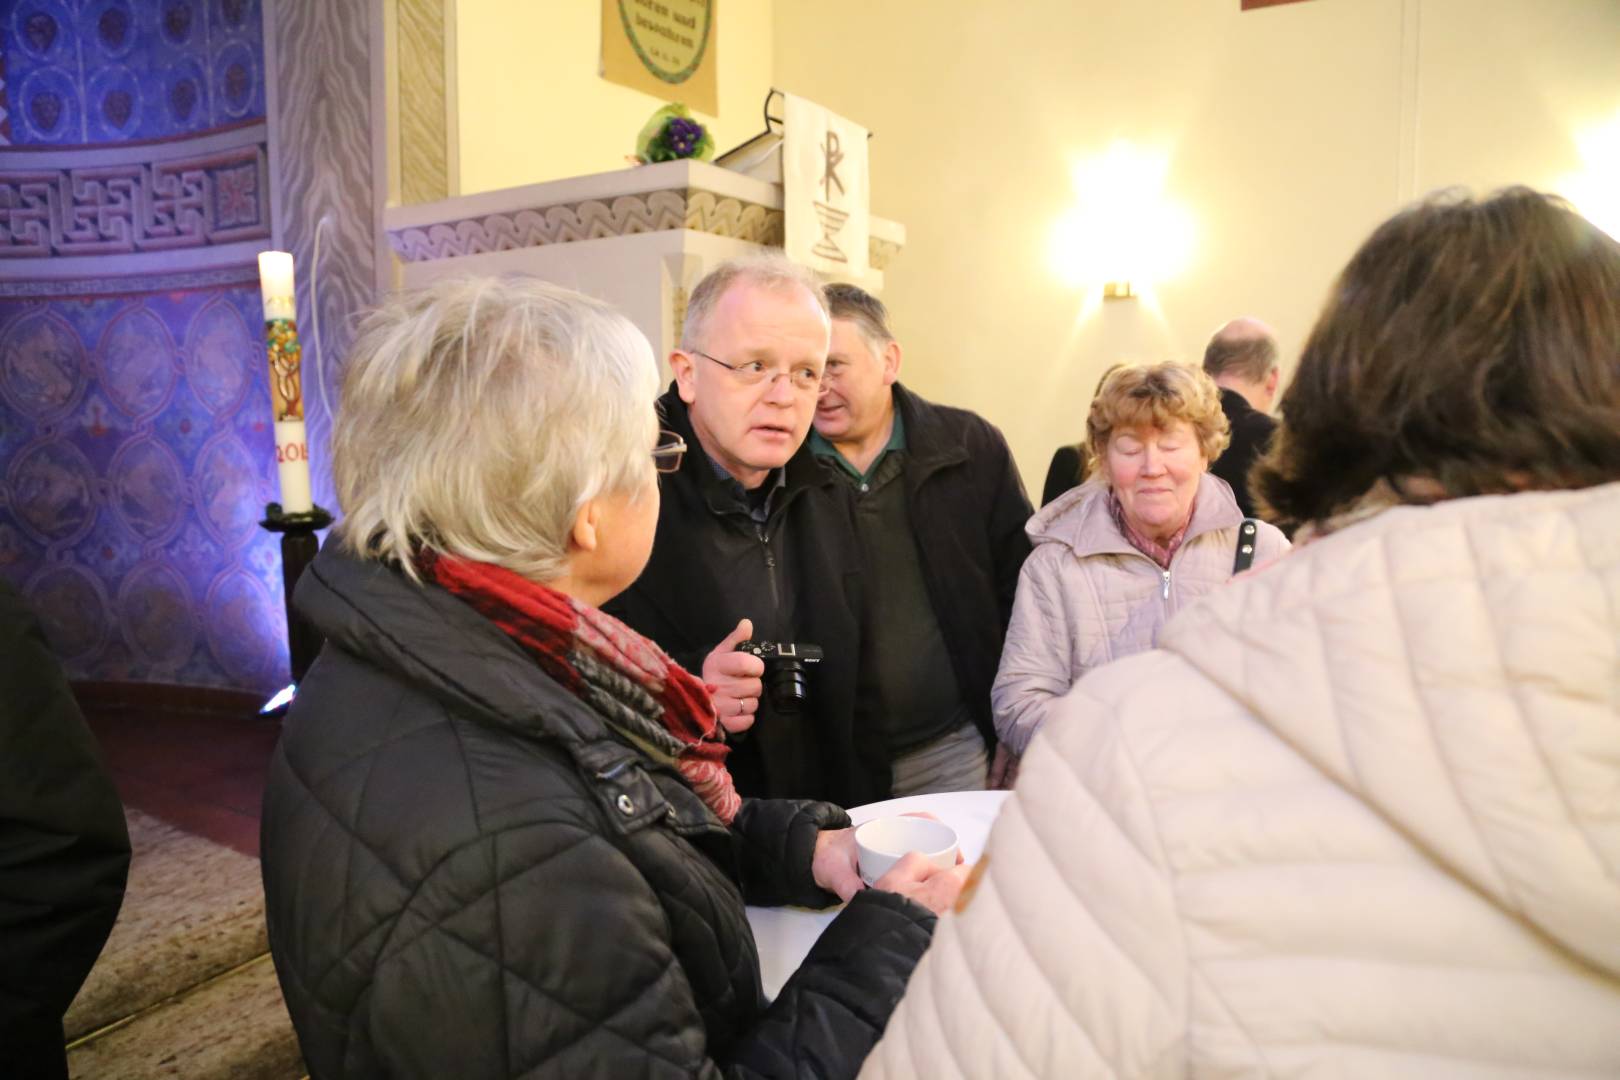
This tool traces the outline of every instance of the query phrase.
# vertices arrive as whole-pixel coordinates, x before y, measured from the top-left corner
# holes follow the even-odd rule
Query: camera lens
[[[807,693],[807,678],[804,665],[798,660],[784,658],[778,661],[770,677],[772,702],[776,711],[782,714],[793,715],[799,713]]]

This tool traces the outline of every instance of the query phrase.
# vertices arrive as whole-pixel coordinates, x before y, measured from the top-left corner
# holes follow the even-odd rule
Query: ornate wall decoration
[[[65,146],[187,138],[264,116],[266,96],[263,74],[263,19],[258,0],[26,0],[17,0],[4,6],[5,76],[10,121],[9,143],[21,146]]]
[[[285,647],[285,630],[275,631],[260,614],[272,605],[272,594],[261,581],[239,570],[222,575],[210,588],[205,603],[207,636],[211,653],[217,657],[234,681],[249,685],[259,680],[278,662],[279,654]]]
[[[254,251],[272,239],[262,0],[13,0],[0,10],[0,70],[15,150],[0,167],[0,575],[24,591],[73,678],[272,690],[287,677],[277,539],[255,524],[277,489]]]
[[[782,211],[717,195],[710,191],[692,190],[687,192],[686,229],[729,237],[765,246],[781,246],[783,242],[784,219]]]
[[[200,520],[223,547],[234,549],[254,539],[257,534],[257,522],[261,515],[262,505],[247,503],[238,496],[244,487],[251,487],[260,471],[259,463],[233,432],[226,430],[211,440],[199,454],[192,480]]]
[[[782,211],[705,191],[679,189],[624,196],[609,201],[595,200],[522,210],[392,231],[388,235],[395,252],[408,263],[483,253],[658,231],[689,229],[761,244],[781,244]]]
[[[107,479],[108,501],[130,531],[146,544],[159,543],[171,537],[182,523],[186,512],[185,483],[180,464],[175,454],[154,437],[134,439],[120,448],[109,467]]]
[[[136,291],[149,290],[157,292],[187,292],[199,290],[215,290],[223,286],[252,284],[257,287],[257,265],[247,264],[210,269],[130,274],[112,274],[87,280],[61,280],[3,276],[6,269],[25,264],[24,259],[9,263],[0,258],[0,297],[50,299],[127,295]]]
[[[389,231],[388,236],[394,251],[405,262],[417,262],[649,232],[683,229],[731,238],[765,246],[782,247],[784,231],[783,211],[701,189],[670,189],[607,200],[591,200],[460,219]],[[901,244],[874,236],[869,239],[869,263],[875,270],[885,269],[901,249]]]
[[[276,152],[283,218],[279,224],[282,246],[293,253],[299,269],[297,305],[300,327],[310,326],[304,346],[323,363],[306,362],[303,385],[313,494],[318,504],[338,510],[329,472],[330,400],[335,401],[340,375],[339,359],[346,355],[358,314],[373,303],[379,278],[378,260],[388,257],[378,247],[374,227],[388,182],[373,170],[373,134],[383,126],[384,102],[372,98],[371,65],[373,48],[370,4],[307,0],[281,0],[275,5],[273,26],[279,136]],[[319,289],[311,272],[317,227],[322,230]]]
[[[26,447],[13,458],[7,471],[7,485],[14,517],[32,536],[47,545],[70,544],[82,538],[94,522],[96,510],[96,473],[88,458],[73,444],[61,438],[48,436],[43,440]]]
[[[171,567],[159,564],[149,564],[126,576],[119,590],[116,603],[119,628],[130,651],[137,660],[148,665],[154,673],[176,672],[192,654],[198,643],[198,628],[193,599],[184,579]]]
[[[260,360],[261,349],[257,335],[252,333],[238,310],[222,298],[216,297],[207,302],[187,329],[190,336],[184,351],[188,366],[186,376],[191,389],[201,403],[214,415],[228,414],[241,404],[242,398],[251,381],[249,374]]]
[[[154,148],[140,146],[125,163],[0,169],[0,259],[119,254],[202,247],[270,237],[268,158],[266,144],[262,141],[190,157],[154,158]]]
[[[161,320],[147,308],[134,305],[121,313],[109,324],[95,353],[100,384],[116,408],[132,419],[148,415],[168,403],[177,375],[174,344]]]
[[[35,575],[20,590],[40,619],[49,641],[70,669],[89,660],[101,650],[106,641],[111,620],[110,604],[102,583],[84,568],[73,565],[59,565],[46,568]]]
[[[72,406],[83,391],[87,378],[86,350],[67,322],[47,309],[37,309],[13,321],[0,336],[0,391],[9,406],[21,413],[44,419],[54,418]]]
[[[220,288],[67,300],[0,300],[0,575],[20,588],[40,613],[51,640],[74,678],[166,682],[269,690],[285,675],[279,553],[275,539],[255,524],[276,488],[267,373],[262,348],[248,330],[261,316],[256,284]]]

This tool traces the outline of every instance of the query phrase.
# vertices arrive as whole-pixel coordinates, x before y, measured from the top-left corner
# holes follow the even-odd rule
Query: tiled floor
[[[146,706],[86,706],[86,717],[100,744],[123,802],[186,830],[256,857],[259,851],[259,815],[268,762],[279,732],[279,722],[260,718],[249,709],[222,713],[192,712]]]

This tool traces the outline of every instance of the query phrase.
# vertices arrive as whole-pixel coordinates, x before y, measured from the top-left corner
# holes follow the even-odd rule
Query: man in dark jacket
[[[721,721],[734,736],[730,768],[743,795],[826,799],[848,807],[890,797],[889,761],[882,730],[857,696],[867,611],[852,501],[837,480],[818,466],[804,442],[812,422],[828,347],[829,323],[821,288],[805,271],[778,255],[722,264],[691,293],[681,347],[669,358],[677,381],[660,403],[665,425],[691,447],[679,472],[663,477],[661,509],[651,559],[641,577],[606,608],[711,684]],[[735,650],[744,638],[775,643],[818,645],[826,658],[806,668],[805,697],[795,712],[761,659]]]
[[[0,1074],[31,1078],[67,1077],[61,1019],[98,957],[121,906],[131,856],[123,809],[64,675],[34,616],[9,587],[0,581]]]
[[[1247,473],[1254,462],[1267,448],[1278,423],[1269,414],[1277,394],[1280,375],[1277,344],[1271,328],[1257,319],[1245,317],[1233,320],[1217,331],[1208,344],[1202,366],[1222,390],[1222,407],[1230,426],[1231,442],[1211,466],[1210,472],[1230,484],[1244,516],[1255,516],[1255,509],[1248,490]]]
[[[1005,440],[994,426],[970,411],[934,405],[897,383],[902,357],[882,302],[854,285],[834,284],[826,289],[832,319],[831,348],[810,442],[814,454],[854,493],[867,564],[874,569],[868,595],[875,617],[864,640],[861,680],[875,700],[894,774],[894,795],[981,788],[1002,778],[987,775],[996,743],[989,699],[1022,565],[1032,546],[1023,529],[1032,511]]]

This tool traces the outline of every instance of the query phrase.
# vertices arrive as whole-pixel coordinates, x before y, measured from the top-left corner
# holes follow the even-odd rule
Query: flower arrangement
[[[643,127],[637,138],[634,160],[639,164],[653,163],[691,158],[707,160],[712,156],[714,145],[712,137],[705,127],[692,118],[689,109],[679,102],[666,105],[657,110]]]

